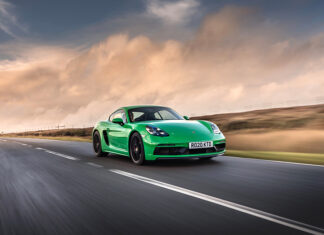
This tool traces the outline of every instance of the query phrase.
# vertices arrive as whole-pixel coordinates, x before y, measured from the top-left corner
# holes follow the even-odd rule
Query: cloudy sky
[[[28,0],[0,0],[0,131],[16,131],[52,127],[58,124],[69,126],[90,126],[99,120],[107,118],[110,113],[120,106],[139,104],[158,104],[172,107],[185,116],[241,111],[261,108],[324,103],[324,1],[306,0],[267,1],[257,0],[177,0],[173,1],[153,0],[122,0],[118,1],[98,0]]]

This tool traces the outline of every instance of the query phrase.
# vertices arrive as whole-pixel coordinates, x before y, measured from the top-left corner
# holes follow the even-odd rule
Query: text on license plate
[[[211,141],[207,141],[203,142],[190,142],[189,145],[189,149],[194,149],[205,148],[209,148],[213,147],[213,142]]]

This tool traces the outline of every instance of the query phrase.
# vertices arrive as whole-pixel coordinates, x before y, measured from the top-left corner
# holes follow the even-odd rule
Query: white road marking
[[[104,166],[94,163],[90,162],[88,162],[85,164],[91,165],[91,166],[100,168]]]
[[[314,164],[302,163],[291,162],[281,161],[271,160],[267,160],[270,161],[278,163],[284,163],[289,164],[300,165],[311,166],[324,167],[324,165],[318,165]]]
[[[8,141],[4,139],[0,139],[2,140],[1,141],[6,142]]]
[[[37,147],[34,149],[41,150],[42,150],[48,153],[58,156],[71,160],[79,160],[78,158],[74,157],[64,154],[48,150],[43,148]],[[32,147],[31,144],[30,147]],[[99,164],[98,166],[100,166]]]
[[[247,158],[250,159],[264,161],[268,161],[278,163],[290,164],[299,165],[309,166],[324,167],[324,165],[311,164],[305,163],[301,163],[291,162],[283,161],[275,160],[265,159],[251,158]],[[239,157],[231,156],[225,156],[228,157],[233,158],[237,158]]]
[[[12,141],[15,143],[23,146],[27,146],[27,144],[16,141]]]
[[[74,157],[63,154],[48,150],[44,149],[45,152],[58,156],[71,160],[79,160],[79,159]]]
[[[167,189],[193,197],[216,204],[222,206],[238,211],[260,218],[269,221],[289,227],[298,230],[308,233],[317,235],[324,234],[324,229],[296,221],[269,213],[249,207],[235,203],[215,197],[204,194],[180,187],[152,179],[127,172],[115,169],[112,169],[109,171],[131,178],[150,184]]]

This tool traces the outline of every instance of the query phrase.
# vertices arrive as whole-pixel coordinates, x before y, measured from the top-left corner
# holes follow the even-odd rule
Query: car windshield
[[[169,108],[165,107],[138,107],[140,108],[135,108],[128,110],[128,113],[130,121],[131,122],[149,121],[154,120],[183,120],[183,118],[173,110]]]

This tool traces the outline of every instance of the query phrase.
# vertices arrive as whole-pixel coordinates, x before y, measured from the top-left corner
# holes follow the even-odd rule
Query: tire
[[[129,151],[132,162],[138,165],[143,165],[145,162],[145,155],[143,141],[139,133],[135,132],[130,138]]]
[[[108,155],[108,153],[102,151],[101,140],[100,135],[98,131],[95,131],[94,135],[93,136],[93,148],[96,155],[96,157],[104,157]]]

